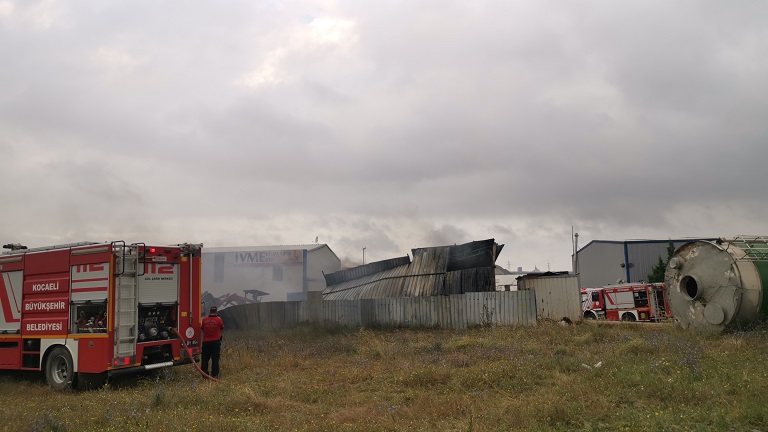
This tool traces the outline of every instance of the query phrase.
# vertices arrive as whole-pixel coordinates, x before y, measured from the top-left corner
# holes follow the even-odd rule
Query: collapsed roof
[[[380,261],[324,275],[327,287],[323,293],[324,300],[348,300],[382,298],[445,295],[495,290],[495,262],[504,246],[496,243],[494,238],[457,245],[421,248],[412,249],[413,261],[407,256]]]

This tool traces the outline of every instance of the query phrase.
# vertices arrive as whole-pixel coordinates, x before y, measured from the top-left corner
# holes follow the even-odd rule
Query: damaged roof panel
[[[382,298],[443,295],[495,290],[495,261],[503,245],[496,244],[493,238],[459,245],[412,249],[413,262],[407,256],[373,263],[325,275],[327,287],[322,294],[325,300]]]
[[[327,286],[338,284],[345,281],[361,278],[365,276],[382,272],[400,266],[410,264],[410,258],[407,256],[374,262],[351,268],[342,270],[327,274],[324,274]]]
[[[388,269],[378,273],[361,277],[356,279],[347,280],[332,286],[328,286],[323,293],[324,300],[352,300],[370,298],[402,297],[404,278],[408,268],[408,264]]]

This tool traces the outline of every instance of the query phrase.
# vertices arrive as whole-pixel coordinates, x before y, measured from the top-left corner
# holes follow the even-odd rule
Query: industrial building
[[[210,295],[204,297],[213,304],[217,298],[222,306],[241,304],[246,300],[250,303],[284,301],[298,301],[305,300],[309,291],[322,291],[326,288],[324,273],[338,272],[341,268],[341,262],[337,255],[325,244],[304,245],[236,247],[203,248],[202,289]]]
[[[671,241],[675,249],[686,243],[699,240],[715,240],[715,238],[685,238],[681,239],[643,239],[616,241],[602,240],[593,240],[585,246],[577,251],[576,270],[580,277],[581,287],[600,287],[613,284],[647,281],[648,276],[652,269],[658,262],[659,258],[666,261],[668,256],[667,249]]]
[[[325,275],[327,287],[323,293],[324,300],[348,300],[461,294],[469,292],[479,292],[496,291],[495,263],[504,245],[499,245],[492,239],[458,245],[433,247],[412,249],[413,261],[407,256],[375,262]]]
[[[528,271],[524,271],[522,267],[518,267],[514,272],[497,265],[495,270],[496,288],[497,291],[516,291],[519,277],[531,273],[540,273],[539,269],[534,267],[534,270]]]

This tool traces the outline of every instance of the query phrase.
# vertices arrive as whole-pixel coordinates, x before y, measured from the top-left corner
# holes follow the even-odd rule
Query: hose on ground
[[[182,347],[186,350],[189,357],[192,361],[193,367],[205,378],[215,382],[220,382],[220,380],[216,378],[211,376],[203,371],[195,360],[192,352],[183,336],[179,332],[174,329],[171,330],[180,338],[182,343]]]

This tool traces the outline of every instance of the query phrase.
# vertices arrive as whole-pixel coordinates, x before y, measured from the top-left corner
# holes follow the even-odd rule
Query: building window
[[[283,267],[281,266],[273,266],[273,280],[276,281],[282,281],[283,279]]]

